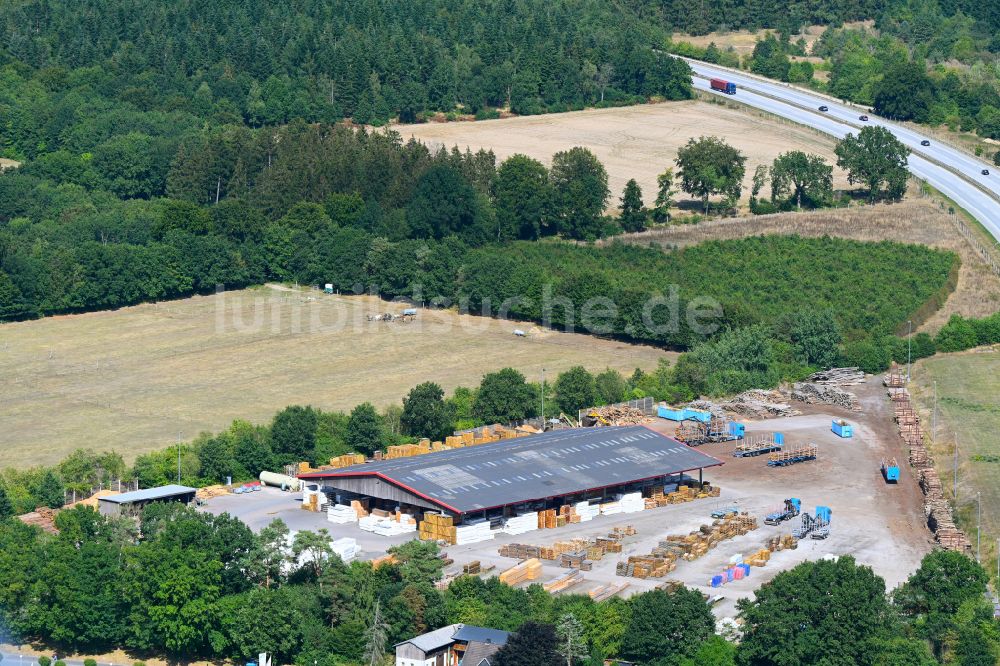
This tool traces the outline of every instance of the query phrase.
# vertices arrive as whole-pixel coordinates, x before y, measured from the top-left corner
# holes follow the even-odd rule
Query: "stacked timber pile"
[[[59,532],[55,525],[55,517],[58,512],[47,507],[39,506],[36,511],[17,516],[22,523],[39,527],[44,531],[53,534],[58,534]]]
[[[455,528],[453,517],[446,515],[427,512],[423,514],[423,519],[418,525],[420,539],[425,540],[444,541],[453,545],[456,543],[456,526]]]
[[[798,542],[797,538],[790,534],[771,537],[766,544],[766,549],[772,553],[784,550],[793,550],[797,548]]]
[[[834,368],[814,373],[807,378],[809,382],[826,385],[847,386],[861,384],[865,378],[865,373],[857,367],[845,367],[843,368]]]
[[[767,548],[763,548],[744,558],[744,562],[753,567],[765,567],[770,558],[772,550]]]
[[[588,539],[582,538],[555,542],[547,546],[540,546],[516,543],[503,545],[498,549],[501,556],[524,560],[529,559],[536,559],[554,561],[561,566],[589,570],[593,561],[602,559],[607,553],[622,553],[622,540],[637,533],[632,525],[614,527],[607,535]]]
[[[967,553],[971,552],[971,543],[967,536],[955,525],[951,507],[944,495],[941,481],[925,445],[919,416],[913,406],[908,391],[904,388],[898,388],[897,384],[901,386],[902,373],[895,366],[886,377],[885,382],[894,410],[894,417],[900,436],[909,448],[909,462],[917,471],[918,482],[924,495],[924,508],[927,525],[939,543],[944,549]]]
[[[906,376],[902,369],[897,364],[893,363],[888,374],[884,376],[883,381],[884,386],[891,388],[903,388],[906,384]]]
[[[648,417],[641,410],[625,405],[610,405],[592,409],[586,414],[596,420],[598,425],[610,425],[614,426],[637,425],[641,425],[649,421]]]
[[[466,575],[476,575],[480,574],[482,570],[481,563],[479,560],[476,560],[463,565],[462,573]]]
[[[666,494],[661,486],[655,486],[647,490],[648,495],[644,500],[644,508],[649,509],[688,502],[697,499],[712,497],[719,497],[721,493],[721,488],[708,482],[704,482],[701,489],[691,485],[682,485],[672,492]]]
[[[856,395],[835,386],[826,384],[797,382],[793,386],[790,397],[795,400],[809,404],[826,404],[839,406],[856,411],[860,411],[860,405]]]
[[[365,461],[365,456],[362,454],[345,454],[331,459],[327,467],[333,469],[338,469],[355,465],[363,464]]]
[[[747,533],[758,528],[756,518],[746,513],[729,515],[686,535],[668,535],[647,555],[631,556],[625,561],[619,562],[616,568],[616,575],[640,578],[660,578],[675,570],[677,559],[694,560],[704,555],[721,541]]]
[[[541,573],[542,566],[540,561],[536,559],[529,559],[514,566],[501,573],[499,577],[500,581],[508,585],[514,586],[526,581],[537,580]]]
[[[547,583],[543,584],[543,589],[550,594],[561,592],[584,581],[584,577],[581,571],[577,570],[573,570]]]
[[[608,584],[599,586],[589,591],[588,594],[593,601],[597,602],[604,601],[620,593],[629,587],[629,583],[624,582],[619,584]]]

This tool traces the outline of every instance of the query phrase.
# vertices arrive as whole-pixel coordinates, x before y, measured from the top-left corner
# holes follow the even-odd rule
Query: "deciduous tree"
[[[559,231],[571,239],[594,239],[601,235],[601,221],[609,195],[607,171],[590,149],[575,147],[567,151],[558,152],[554,155],[550,178],[555,192],[559,222]]]
[[[376,451],[381,449],[383,441],[382,427],[378,413],[371,403],[366,402],[356,406],[352,411],[347,426],[345,438],[346,442],[352,450],[371,456]]]
[[[403,407],[400,419],[400,423],[405,434],[439,440],[449,434],[453,426],[451,411],[444,400],[444,392],[438,384],[431,382],[425,382],[413,388],[403,400]]]
[[[892,199],[899,199],[905,191],[908,176],[907,157],[910,151],[884,127],[871,126],[862,128],[858,135],[850,133],[838,143],[835,149],[838,158],[837,165],[848,171],[849,183],[865,185],[869,192],[869,197],[872,201],[883,196]]]
[[[772,200],[776,201],[790,193],[798,208],[802,207],[803,197],[814,205],[820,204],[828,198],[832,191],[832,166],[826,164],[822,157],[805,153],[801,151],[791,151],[778,156],[770,169]]]
[[[484,376],[477,392],[473,406],[473,414],[481,423],[507,423],[522,420],[536,414],[538,401],[526,382],[523,374],[513,368],[505,368],[494,373],[489,373]]]
[[[679,150],[676,160],[682,190],[701,199],[704,211],[708,213],[709,197],[718,194],[724,195],[729,203],[738,200],[742,190],[742,182],[745,172],[746,156],[717,137],[703,136],[697,139],[690,139],[686,145]]]

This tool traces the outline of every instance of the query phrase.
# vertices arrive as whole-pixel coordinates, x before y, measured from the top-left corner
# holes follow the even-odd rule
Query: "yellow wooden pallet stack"
[[[762,567],[766,565],[770,558],[771,552],[768,548],[763,548],[747,557],[744,558],[744,561],[751,566],[756,567]]]
[[[361,454],[345,454],[340,456],[330,459],[330,467],[337,469],[364,463],[366,458]]]
[[[298,473],[302,474],[310,472],[310,462],[298,462]]]
[[[423,540],[442,540],[454,545],[456,541],[456,530],[452,516],[427,512],[423,515],[423,519],[418,525],[419,536]]]
[[[516,565],[501,573],[499,577],[500,581],[506,584],[513,586],[524,582],[538,579],[541,573],[542,565],[538,559],[532,558]]]

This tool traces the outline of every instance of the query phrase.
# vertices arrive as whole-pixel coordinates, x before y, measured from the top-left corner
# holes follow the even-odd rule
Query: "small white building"
[[[509,632],[460,624],[453,624],[397,644],[395,648],[395,666],[491,666],[490,660],[501,647],[507,643]]]

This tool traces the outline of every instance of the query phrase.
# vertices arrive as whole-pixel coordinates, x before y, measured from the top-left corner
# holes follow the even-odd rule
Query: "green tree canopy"
[[[620,202],[620,222],[624,231],[629,232],[640,232],[645,230],[648,217],[648,212],[643,205],[641,189],[635,179],[630,179],[626,184]]]
[[[742,599],[737,604],[744,632],[737,654],[737,664],[744,666],[760,666],[767,664],[778,666],[842,663],[863,666],[871,664],[876,653],[874,646],[893,637],[895,617],[886,597],[884,581],[868,567],[857,565],[851,556],[841,556],[835,561],[824,560],[804,563],[781,573],[758,589],[754,600]]]
[[[774,161],[770,171],[772,199],[776,201],[789,193],[794,200],[797,208],[801,208],[804,198],[814,206],[821,204],[830,197],[832,190],[832,167],[820,156],[807,154],[801,151],[791,151],[778,156]]]
[[[610,192],[608,188],[608,177],[605,168],[590,150],[580,147],[574,147],[567,151],[558,152],[554,155],[550,178],[556,196],[559,231],[567,237],[575,239],[593,239],[601,236],[601,221]]]
[[[290,406],[277,413],[271,423],[271,438],[273,449],[277,454],[285,454],[295,460],[306,460],[311,457],[315,444],[315,437],[317,425],[317,414],[310,406]]]
[[[485,374],[477,391],[473,408],[473,414],[480,422],[489,424],[496,423],[503,424],[522,420],[537,414],[538,398],[527,384],[522,373],[512,368],[504,368],[497,372]]]
[[[682,190],[701,199],[703,203],[703,208],[707,213],[709,197],[716,194],[723,195],[730,204],[738,200],[742,191],[742,182],[745,172],[746,156],[717,137],[702,136],[697,139],[692,138],[679,150],[676,160]]]
[[[444,392],[438,384],[431,382],[425,382],[413,388],[403,400],[403,409],[400,418],[400,423],[405,434],[439,440],[450,434],[453,424],[453,416],[449,407],[444,400]]]
[[[597,399],[596,388],[593,375],[582,366],[576,366],[558,375],[555,385],[556,400],[560,409],[575,418],[577,411],[594,405]]]
[[[505,645],[496,653],[495,662],[497,666],[562,666],[562,661],[558,652],[558,639],[555,629],[552,625],[533,621],[528,621],[512,634]]]
[[[925,122],[935,101],[935,95],[933,83],[927,74],[925,65],[915,62],[902,62],[890,67],[885,71],[880,84],[876,88],[874,98],[874,110],[880,115],[896,120]]]
[[[890,199],[898,199],[904,194],[909,173],[907,169],[907,157],[910,151],[885,128],[878,126],[869,126],[861,129],[858,135],[850,133],[838,143],[835,149],[838,158],[837,165],[848,171],[849,182],[853,184],[862,184],[867,188],[871,201],[884,196]]]
[[[502,230],[501,241],[515,238],[532,240],[555,232],[553,221],[554,192],[550,183],[548,171],[541,162],[521,154],[515,154],[504,161],[497,170],[493,186],[498,222]]]
[[[715,624],[714,617],[700,592],[684,588],[673,591],[654,590],[633,597],[631,619],[622,643],[621,657],[652,666],[666,666],[677,663],[678,657],[692,657],[701,643],[713,635]]]
[[[370,456],[382,448],[383,436],[381,420],[375,408],[371,403],[365,402],[355,407],[351,412],[347,426],[345,440],[352,450]]]

